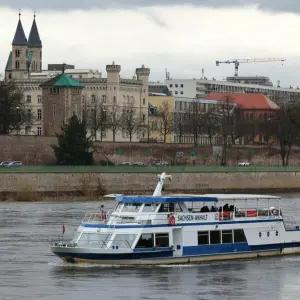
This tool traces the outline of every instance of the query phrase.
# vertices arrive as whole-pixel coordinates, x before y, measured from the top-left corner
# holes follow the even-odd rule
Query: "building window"
[[[170,86],[171,89],[173,86],[173,84],[168,85]]]
[[[52,107],[52,113],[54,117],[56,114],[56,104],[53,104]]]
[[[28,135],[31,131],[31,126],[25,126],[25,135]]]
[[[20,51],[21,50],[17,49],[15,51],[15,57],[18,57],[16,58],[20,57]]]
[[[143,113],[142,120],[145,121],[146,117],[145,113],[144,115]]]
[[[42,95],[38,95],[37,97],[38,103],[42,103]]]
[[[116,103],[116,96],[113,96],[113,103]]]
[[[116,87],[114,85],[114,90],[116,90]]]
[[[180,94],[183,95],[183,91],[180,91]]]
[[[209,232],[207,231],[200,231],[202,232],[198,232],[198,245],[204,245],[209,244]]]
[[[180,85],[182,89],[184,86],[183,84]]]
[[[43,110],[39,109],[37,111],[37,118],[38,120],[42,120],[42,111]]]
[[[102,138],[106,138],[107,136],[107,131],[105,130],[103,131],[102,132]]]
[[[143,92],[146,93],[146,89],[143,89]]]
[[[178,91],[175,91],[175,94],[178,94]]]
[[[31,95],[27,95],[26,99],[27,103],[31,103]]]
[[[42,135],[42,127],[37,127],[37,135],[40,136]]]
[[[146,99],[144,97],[143,99],[143,105],[147,104],[146,103]]]
[[[175,88],[178,88],[178,84],[175,84]]]
[[[82,95],[82,104],[85,104],[85,97],[86,96]]]
[[[102,95],[102,103],[106,103],[106,95]]]
[[[95,95],[92,95],[92,103],[95,103],[96,99]]]

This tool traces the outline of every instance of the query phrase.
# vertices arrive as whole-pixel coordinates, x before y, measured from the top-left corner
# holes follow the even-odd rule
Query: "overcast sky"
[[[232,0],[189,0],[185,1],[175,0],[71,0],[54,0],[50,1],[32,0],[0,0],[0,73],[4,70],[18,20],[18,9],[21,8],[21,17],[25,32],[28,36],[33,18],[33,10],[38,11],[36,19],[43,44],[43,67],[46,68],[48,63],[66,63],[75,64],[77,68],[90,68],[97,69],[105,75],[105,65],[114,61],[122,66],[121,76],[131,78],[134,74],[135,68],[143,64],[151,68],[151,81],[164,81],[166,67],[173,78],[200,78],[202,68],[206,77],[220,79],[234,74],[234,64],[216,66],[215,61],[239,58],[287,57],[287,63],[278,62],[241,64],[239,70],[239,75],[251,75],[270,76],[275,85],[279,79],[282,86],[300,86],[300,44],[298,40],[300,29],[300,1],[290,0],[283,1],[275,0]]]

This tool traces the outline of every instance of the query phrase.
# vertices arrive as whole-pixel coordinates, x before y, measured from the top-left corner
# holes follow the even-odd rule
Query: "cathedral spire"
[[[38,30],[36,23],[36,15],[34,12],[34,18],[31,29],[29,36],[28,42],[29,46],[38,47],[42,47],[42,42],[41,42]]]
[[[21,13],[19,9],[19,19],[17,27],[14,38],[12,42],[13,47],[14,46],[18,45],[20,46],[27,45],[27,39],[25,35],[23,27],[21,21]]]

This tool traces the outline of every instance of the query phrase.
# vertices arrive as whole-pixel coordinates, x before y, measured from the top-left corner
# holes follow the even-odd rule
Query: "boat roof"
[[[255,200],[260,199],[258,200],[269,199],[281,199],[281,197],[279,196],[266,195],[246,194],[204,194],[200,196],[202,197],[213,198],[217,198],[217,201],[228,200]],[[193,194],[172,194],[172,196],[176,196],[178,197],[185,196],[194,197],[198,197],[201,195]]]
[[[210,197],[205,196],[201,195],[196,195],[192,196],[188,195],[183,195],[162,196],[134,196],[117,195],[116,200],[127,203],[168,203],[189,202],[217,202],[218,198],[212,196]]]

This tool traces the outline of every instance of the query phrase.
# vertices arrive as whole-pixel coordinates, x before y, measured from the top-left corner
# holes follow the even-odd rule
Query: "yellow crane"
[[[273,62],[278,61],[282,62],[286,61],[286,58],[255,58],[251,59],[232,59],[224,61],[216,61],[216,66],[220,66],[218,65],[223,63],[227,64],[231,64],[232,62],[235,66],[235,71],[234,76],[237,77],[238,75],[238,69],[240,64],[243,63],[248,63],[267,62]]]

